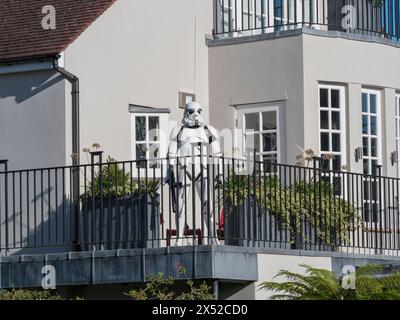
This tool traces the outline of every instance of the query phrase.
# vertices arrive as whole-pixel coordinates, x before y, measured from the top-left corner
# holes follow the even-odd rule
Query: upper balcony
[[[214,28],[213,33],[214,39],[224,39],[275,33],[289,30],[302,29],[309,29],[327,31],[333,31],[388,39],[395,42],[400,41],[400,0],[384,0],[379,4],[374,0],[215,0],[214,7]]]

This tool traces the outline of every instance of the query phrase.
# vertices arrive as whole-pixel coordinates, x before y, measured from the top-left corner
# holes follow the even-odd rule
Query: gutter
[[[53,61],[60,58],[60,56],[61,55],[53,53],[55,54],[47,54],[41,55],[29,56],[18,58],[6,58],[0,59],[0,65],[5,65],[9,66],[13,65],[26,63],[33,62],[45,62],[51,60]]]

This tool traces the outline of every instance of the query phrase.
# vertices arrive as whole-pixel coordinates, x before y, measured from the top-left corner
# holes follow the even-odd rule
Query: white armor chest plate
[[[178,157],[192,156],[207,155],[207,150],[209,143],[209,139],[204,128],[205,127],[193,128],[188,128],[184,127],[178,136],[178,144],[177,148],[178,153]]]

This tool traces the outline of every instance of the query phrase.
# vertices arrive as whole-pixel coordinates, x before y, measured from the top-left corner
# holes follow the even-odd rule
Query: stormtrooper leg
[[[176,222],[177,236],[177,240],[174,246],[183,246],[184,233],[185,227],[185,210],[186,204],[185,200],[189,197],[188,192],[190,189],[190,185],[185,185],[185,173],[184,169],[180,169],[178,176],[178,185],[179,183],[178,192],[177,203]],[[186,199],[184,198],[186,194]]]
[[[210,189],[208,193],[208,179],[204,173],[203,178],[204,179],[200,178],[195,184],[197,193],[200,199],[201,205],[201,213],[203,214],[204,224],[204,229],[202,230],[203,238],[206,242],[203,244],[214,245],[220,245],[217,234],[217,228],[214,222],[213,213],[213,203],[214,199],[212,199],[212,189]]]

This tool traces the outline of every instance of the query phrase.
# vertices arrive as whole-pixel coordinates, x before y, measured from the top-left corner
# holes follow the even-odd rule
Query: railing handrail
[[[149,162],[159,162],[168,164],[171,159],[177,161],[180,159],[207,158],[217,160],[228,160],[233,162],[231,163],[240,162],[248,162],[257,164],[257,167],[266,165],[278,167],[295,168],[306,170],[316,170],[322,173],[336,175],[348,175],[361,176],[365,178],[373,178],[392,179],[400,182],[400,177],[392,177],[381,175],[368,174],[344,170],[325,169],[327,168],[283,163],[273,163],[265,161],[256,160],[252,157],[238,157],[203,155],[197,155],[195,156],[182,156],[170,158],[166,157],[162,158],[156,158],[136,160],[128,160],[107,162],[95,163],[88,163],[76,165],[56,166],[31,168],[12,170],[4,171],[0,171],[0,176],[5,175],[10,176],[14,174],[42,171],[53,171],[92,168],[97,168],[102,166],[121,165]],[[138,168],[138,170],[145,170],[145,168]],[[152,170],[151,168],[147,170]]]

